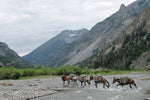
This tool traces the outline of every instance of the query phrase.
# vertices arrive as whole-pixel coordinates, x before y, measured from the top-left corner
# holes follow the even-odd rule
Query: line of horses
[[[91,83],[92,79],[93,80],[95,84],[96,89],[98,87],[97,85],[98,83],[102,83],[103,84],[103,88],[105,88],[105,85],[108,89],[110,86],[110,85],[108,81],[104,78],[101,76],[94,76],[92,75],[88,77],[85,75],[76,76],[75,74],[72,74],[64,76],[61,77],[63,81],[63,86],[65,86],[65,87],[70,85],[70,81],[71,82],[75,85],[78,85],[77,81],[78,81],[80,82],[82,87],[86,86],[87,83],[90,87]],[[133,79],[126,77],[122,77],[120,78],[113,78],[113,80],[112,84],[116,83],[116,82],[118,83],[117,86],[121,86],[123,87],[125,85],[129,85],[130,87],[131,88],[132,88],[131,84],[132,85],[136,86],[134,87],[137,88],[136,84]],[[67,85],[66,83],[67,81]]]

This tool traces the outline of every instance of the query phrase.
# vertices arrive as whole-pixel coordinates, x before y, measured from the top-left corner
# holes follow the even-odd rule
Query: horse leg
[[[81,85],[82,87],[83,83],[81,80]]]
[[[107,83],[106,87],[107,86],[108,89],[110,86],[108,81],[106,81]]]
[[[76,86],[78,86],[78,83],[76,79]]]
[[[67,80],[68,84],[69,87],[70,84],[70,80]]]
[[[87,80],[88,85],[90,86],[90,82],[91,81]]]
[[[85,87],[86,86],[86,82],[84,80],[84,86],[82,87]]]
[[[63,86],[65,86],[65,81],[63,81]]]
[[[95,82],[95,86],[97,89],[97,82]]]
[[[75,86],[75,82],[77,82],[73,79],[72,81],[74,86]]]
[[[104,89],[106,84],[106,83],[104,81],[103,86]]]
[[[130,83],[129,85],[132,90],[132,87]]]

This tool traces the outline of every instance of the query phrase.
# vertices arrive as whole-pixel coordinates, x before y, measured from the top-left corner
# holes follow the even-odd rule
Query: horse
[[[67,85],[69,86],[71,81],[72,83],[73,81],[73,85],[78,85],[77,80],[77,78],[75,74],[72,74],[68,75],[62,75],[62,77],[61,77],[63,81],[63,86],[66,86],[65,83],[66,80],[68,84]]]
[[[70,79],[68,75],[62,75],[61,78],[63,81],[63,86],[67,86],[68,85],[69,87],[70,83]],[[65,83],[66,82],[69,84],[65,85]]]
[[[82,75],[79,76],[78,81],[82,82],[81,83],[81,87],[82,85],[83,87],[87,85],[85,84],[88,83],[89,87],[91,83],[90,82],[90,81],[87,76],[82,74]],[[84,82],[84,86],[83,84]]]
[[[113,78],[113,82],[111,83],[115,84],[113,83],[118,82],[117,86],[121,85],[123,88],[123,85],[129,85],[130,87],[131,88],[132,88],[131,84],[132,85],[136,86],[134,87],[137,88],[136,84],[133,79],[126,77],[122,77],[124,78]]]
[[[95,87],[97,88],[97,84],[100,83],[104,84],[103,85],[103,88],[105,88],[105,85],[108,89],[110,87],[109,83],[106,79],[101,76],[95,76],[91,75],[90,78],[90,82],[92,79],[95,83]]]
[[[69,77],[70,81],[74,83],[72,84],[78,86],[77,80],[77,76],[74,74],[70,74]]]

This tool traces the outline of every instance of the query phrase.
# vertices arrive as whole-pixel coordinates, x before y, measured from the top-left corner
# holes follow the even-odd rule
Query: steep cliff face
[[[63,31],[59,34],[53,38],[49,40],[45,43],[43,44],[39,47],[33,51],[29,54],[23,57],[23,59],[24,59],[31,62],[35,64],[39,64],[42,65],[47,61],[52,58],[53,58],[54,55],[57,50],[66,44],[71,43],[78,40],[78,38],[82,35],[87,33],[88,31],[89,30],[82,28],[84,29],[76,30],[65,30]]]
[[[114,69],[130,69],[134,68],[141,69],[149,69],[150,65],[150,27],[150,5],[149,7],[143,10],[135,19],[127,28],[124,33],[115,40],[105,49],[96,54],[90,58],[81,63],[80,64],[80,65],[84,64],[89,66],[90,67],[99,68],[97,67],[102,67]]]
[[[16,53],[7,46],[7,44],[0,42],[0,67],[6,66],[10,67],[8,66],[13,66],[19,68],[23,68],[28,67],[32,68],[36,66],[32,64],[23,60],[22,58],[17,55],[17,53]]]
[[[103,21],[98,23],[86,34],[80,38],[79,39],[78,41],[66,45],[61,48],[57,52],[52,59],[51,59],[44,64],[47,65],[54,67],[61,65],[65,65],[70,64],[72,65],[84,60],[96,53],[100,50],[104,48],[108,45],[122,33],[126,28],[133,20],[137,15],[140,12],[149,5],[150,1],[146,0],[137,0],[130,5],[126,7],[124,6],[126,5],[121,5],[121,6],[118,12],[107,18]]]

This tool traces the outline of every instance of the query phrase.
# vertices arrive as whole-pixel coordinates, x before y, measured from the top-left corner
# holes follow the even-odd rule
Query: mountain
[[[0,67],[7,66],[7,67],[12,66],[16,67],[17,68],[24,68],[28,67],[32,68],[36,66],[32,64],[28,62],[27,62],[17,55],[17,53],[16,53],[8,47],[8,45],[4,43],[0,42]]]
[[[79,64],[82,66],[86,66],[84,65],[95,68],[102,67],[102,68],[119,69],[133,69],[133,68],[146,70],[150,70],[150,16],[150,5],[149,7],[143,10],[135,19],[127,28],[124,33],[115,40],[113,41],[111,45],[110,45],[105,49],[94,55],[90,58]]]
[[[137,15],[140,12],[150,4],[150,1],[148,0],[138,0],[127,6],[126,7],[123,3],[120,7],[119,11],[118,11],[103,21],[96,24],[89,32],[78,39],[79,40],[70,44],[65,45],[56,52],[52,59],[48,60],[45,64],[45,65],[53,67],[56,67],[62,65],[66,65],[68,64],[73,65],[78,63],[86,59],[104,48],[108,45],[120,35],[127,27],[133,20]]]
[[[89,30],[82,28],[84,29],[76,30],[65,30],[63,31],[59,34],[53,38],[49,40],[45,43],[43,44],[39,47],[27,55],[23,56],[23,60],[24,59],[38,65],[38,64],[43,65],[44,63],[45,62],[52,58],[57,50],[63,46],[63,45],[74,42],[74,41],[78,40],[79,37],[84,34],[88,32]]]

